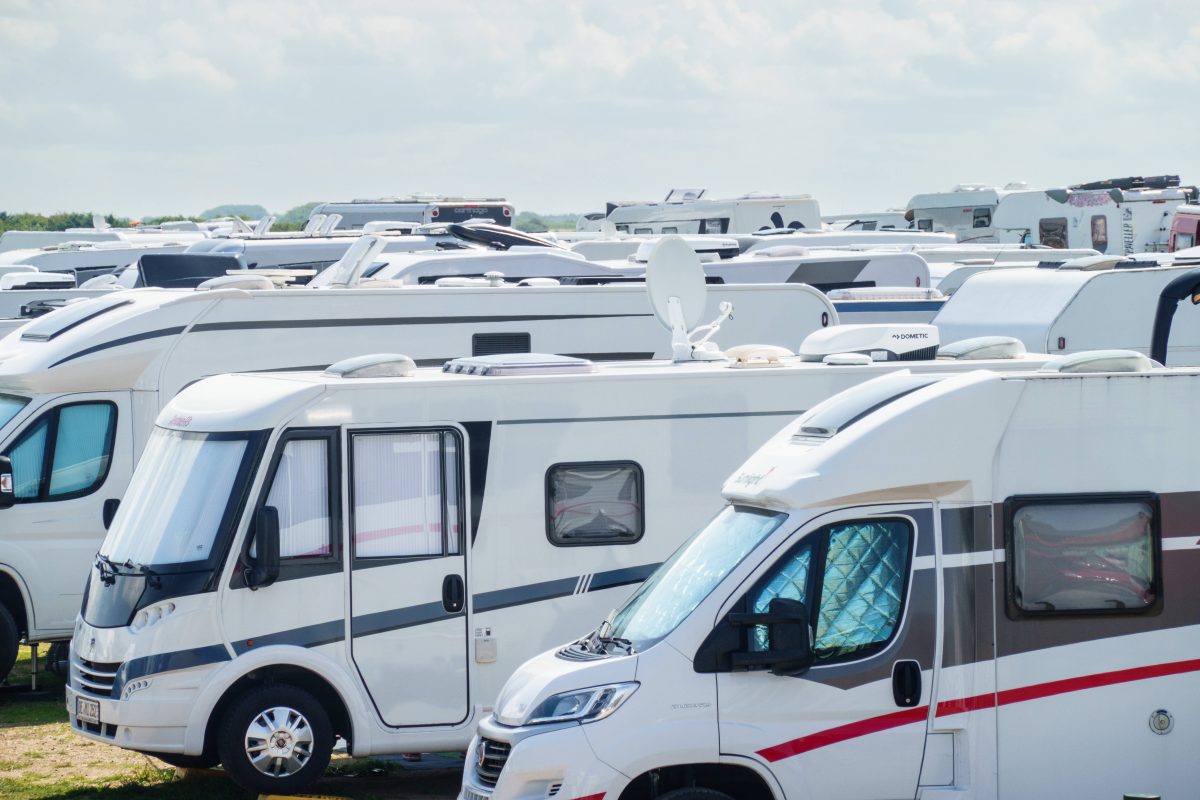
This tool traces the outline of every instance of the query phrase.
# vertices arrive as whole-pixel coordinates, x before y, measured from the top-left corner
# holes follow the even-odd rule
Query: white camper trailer
[[[1034,372],[1004,375],[985,370],[936,381],[932,376],[894,375],[848,390],[788,425],[729,478],[723,490],[727,505],[592,634],[527,662],[510,678],[467,754],[461,800],[509,800],[548,796],[618,800],[842,800],[869,798],[1021,800],[1032,798],[1187,797],[1200,785],[1200,762],[1182,755],[1200,746],[1200,627],[1195,597],[1200,556],[1195,520],[1200,497],[1200,454],[1184,431],[1193,426],[1200,372],[1157,367],[1139,353],[1111,351],[1065,357]]]
[[[317,290],[307,289],[131,290],[77,303],[37,319],[0,342],[0,455],[13,460],[18,502],[0,512],[0,676],[9,672],[19,635],[33,642],[69,637],[87,568],[103,535],[103,519],[122,494],[160,409],[182,388],[205,376],[232,371],[316,369],[373,348],[404,349],[421,364],[439,364],[456,356],[537,351],[571,354],[599,360],[669,357],[673,351],[647,303],[645,286],[543,287],[507,285],[502,286],[434,287]],[[806,335],[838,320],[827,298],[808,286],[715,286],[695,304],[711,319],[728,303],[737,311],[722,331],[740,340],[795,348]]]
[[[336,734],[346,738],[354,755],[464,748],[507,675],[527,658],[601,615],[679,544],[679,534],[712,514],[718,482],[785,417],[861,380],[907,366],[939,375],[986,364],[1012,369],[1045,361],[1010,350],[1008,360],[879,362],[843,351],[898,348],[910,355],[928,354],[936,337],[928,325],[882,330],[861,325],[810,337],[797,360],[755,347],[727,353],[741,363],[687,347],[679,363],[600,364],[528,354],[453,361],[443,371],[414,369],[404,356],[355,359],[321,373],[218,376],[186,389],[165,407],[94,566],[74,638],[68,706],[74,731],[95,740],[160,754],[172,764],[224,764],[228,775],[257,792],[296,792],[320,776]],[[262,714],[282,707],[307,730],[304,738],[279,737],[269,752],[251,728]],[[673,295],[656,308],[668,320],[688,306]]]
[[[919,231],[951,233],[961,242],[995,241],[996,232],[993,226],[992,217],[1000,201],[1009,194],[1029,188],[1024,182],[1014,182],[1001,187],[994,187],[984,184],[960,184],[945,192],[924,193],[913,196],[907,204],[905,215],[913,228]]]
[[[611,206],[607,220],[617,232],[638,235],[687,234],[722,234],[749,233],[760,230],[805,228],[820,230],[822,226],[818,201],[809,195],[748,194],[734,199],[712,199],[706,196],[706,189],[672,189],[662,202],[638,203]]]
[[[513,205],[500,198],[474,198],[433,195],[413,195],[405,198],[391,197],[371,199],[356,199],[349,202],[328,202],[315,206],[310,213],[310,219],[322,215],[341,215],[335,230],[360,230],[370,223],[380,221],[414,222],[419,224],[464,222],[474,219],[486,219],[497,225],[511,226],[515,211]]]

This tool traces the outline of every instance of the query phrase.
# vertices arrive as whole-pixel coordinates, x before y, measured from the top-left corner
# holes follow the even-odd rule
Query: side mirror
[[[257,512],[254,519],[254,536],[255,554],[245,572],[246,584],[253,589],[268,586],[277,580],[280,572],[280,528],[277,508],[270,506],[263,506]]]
[[[815,660],[811,645],[808,609],[802,601],[779,598],[773,598],[766,613],[750,613],[732,612],[716,626],[699,650],[694,660],[694,670],[702,673],[766,667],[778,676],[797,676],[806,672]],[[750,651],[744,644],[748,638],[742,630],[761,625],[768,626],[769,651]]]
[[[0,509],[8,508],[15,504],[15,481],[11,459],[7,456],[0,456]]]
[[[102,509],[102,519],[103,527],[107,530],[110,528],[120,504],[120,499],[114,498],[105,499]]]

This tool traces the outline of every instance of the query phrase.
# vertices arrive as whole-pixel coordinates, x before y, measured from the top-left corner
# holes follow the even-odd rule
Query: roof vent
[[[736,346],[725,351],[724,355],[730,361],[729,366],[733,368],[758,368],[783,366],[780,359],[794,357],[795,354],[786,348],[773,345],[749,344]]]
[[[1131,350],[1112,349],[1108,350],[1085,351],[1061,357],[1042,366],[1038,371],[1045,373],[1074,374],[1101,373],[1137,373],[1148,372],[1158,364],[1144,354]]]
[[[408,221],[377,220],[365,223],[362,228],[362,234],[377,233],[390,233],[411,234],[419,227],[419,223]]]
[[[877,287],[860,287],[832,289],[826,293],[830,300],[845,301],[915,300],[932,300],[943,301],[947,299],[945,295],[937,289],[899,286],[879,286]]]
[[[565,374],[591,373],[597,371],[596,365],[588,359],[559,355],[535,353],[519,353],[460,358],[449,361],[443,366],[443,372],[449,373],[491,376]]]
[[[822,359],[822,363],[833,366],[863,366],[872,364],[874,361],[870,355],[859,353],[835,353],[827,355]]]
[[[950,360],[1014,359],[1022,357],[1026,352],[1025,344],[1018,339],[1006,336],[982,336],[957,341],[941,346],[938,350],[936,358]]]
[[[0,290],[19,289],[55,289],[74,288],[76,284],[74,276],[67,273],[31,271],[27,272],[13,272],[0,276]]]
[[[1114,255],[1095,255],[1066,260],[1057,268],[1063,270],[1096,271],[1107,270],[1115,268],[1123,262],[1134,260],[1126,256]]]
[[[939,335],[937,327],[929,324],[898,324],[838,325],[815,331],[805,338],[799,350],[800,358],[805,361],[820,361],[832,354],[859,353],[870,356],[873,361],[924,360],[936,357]]]
[[[415,361],[406,355],[385,353],[365,355],[346,359],[333,364],[324,371],[326,376],[345,378],[371,378],[410,377],[415,374],[416,368]]]
[[[523,287],[555,287],[561,285],[560,281],[556,278],[542,277],[533,277],[520,280],[517,285]]]
[[[267,276],[257,275],[240,274],[220,276],[203,281],[196,287],[197,291],[227,289],[259,290],[275,288],[273,282]]]

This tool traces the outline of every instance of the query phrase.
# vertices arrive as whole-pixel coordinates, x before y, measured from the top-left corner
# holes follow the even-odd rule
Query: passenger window
[[[95,490],[105,479],[111,461],[115,431],[116,409],[111,402],[71,404],[54,408],[36,420],[6,453],[13,461],[15,496],[18,502],[39,502],[69,499],[85,495]]]
[[[1105,499],[1014,498],[1009,504],[1006,528],[1011,568],[1009,579],[1009,610],[1018,616],[1089,612],[1132,613],[1154,608],[1159,597],[1157,524],[1153,498],[1121,496]]]
[[[1090,222],[1092,247],[1102,253],[1106,251],[1108,246],[1107,223],[1107,218],[1103,215],[1093,215]]]
[[[461,553],[461,482],[460,447],[452,431],[422,431],[418,432],[356,434],[351,439],[353,507],[353,544],[355,558],[398,558],[431,557]]]
[[[1048,218],[1039,220],[1039,242],[1043,245],[1054,248],[1062,249],[1067,247],[1067,218]]]
[[[1178,233],[1176,236],[1175,250],[1180,250],[1190,248],[1194,246],[1194,237],[1192,234]]]
[[[918,230],[922,231],[931,232],[933,228],[933,223],[932,219],[919,219],[917,222],[917,226]]]
[[[559,546],[629,544],[641,540],[644,530],[644,481],[641,467],[632,461],[559,464],[552,466],[546,473],[547,536],[552,543]]]
[[[286,442],[283,452],[277,464],[270,491],[265,502],[277,509],[280,529],[280,557],[285,558],[322,558],[332,555],[332,530],[330,506],[329,440],[325,438],[313,439],[292,439]]]
[[[662,234],[666,235],[669,234],[678,234],[678,228],[673,226],[667,226],[662,228]]]
[[[987,228],[991,226],[991,208],[983,207],[985,208],[973,208],[973,216],[972,227],[977,229],[980,228]]]
[[[892,638],[901,617],[913,538],[910,523],[895,519],[844,522],[828,526],[785,557],[758,585],[750,604],[752,613],[766,613],[774,597],[805,602],[815,633],[813,646],[817,661],[830,661],[879,649]],[[748,646],[751,651],[766,651],[770,647],[768,626],[755,626],[750,630]]]

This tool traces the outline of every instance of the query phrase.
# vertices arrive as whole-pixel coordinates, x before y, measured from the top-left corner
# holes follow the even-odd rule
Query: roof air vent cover
[[[1106,350],[1086,351],[1064,356],[1041,367],[1038,372],[1066,374],[1148,372],[1158,364],[1145,355],[1136,351],[1114,349]]]
[[[491,376],[565,374],[591,373],[597,371],[596,365],[588,359],[559,355],[532,353],[520,353],[460,358],[449,361],[443,367],[443,372],[449,373]]]
[[[807,337],[801,345],[799,355],[803,361],[822,361],[828,354],[861,353],[870,356],[874,361],[921,360],[931,359],[936,356],[939,339],[937,326],[925,324],[865,324],[861,325],[838,325],[815,331]]]
[[[349,379],[361,378],[409,377],[416,373],[416,364],[410,357],[400,354],[371,354],[345,359],[333,364],[324,371],[324,375]]]
[[[1027,352],[1022,340],[1006,336],[984,336],[961,340],[949,343],[940,347],[937,354],[937,359],[956,360],[1011,359],[1019,358]]]

